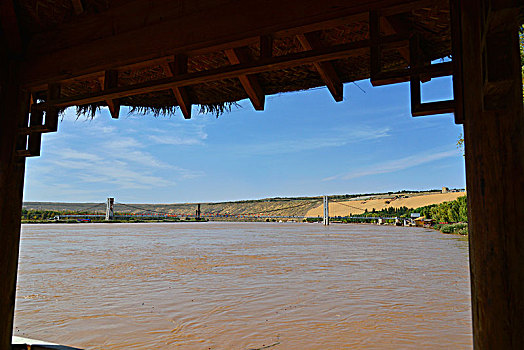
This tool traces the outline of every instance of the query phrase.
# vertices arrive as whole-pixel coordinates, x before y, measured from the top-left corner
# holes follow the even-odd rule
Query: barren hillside
[[[414,208],[453,200],[466,194],[462,192],[438,193],[434,192],[377,194],[353,196],[352,199],[350,195],[334,196],[330,197],[330,216],[345,216],[349,214],[362,214],[366,208],[370,212],[373,208],[378,210],[390,207],[403,207]],[[307,198],[276,198],[230,202],[210,203],[201,203],[201,214],[239,215],[258,214],[263,216],[267,215],[274,216],[306,216],[311,217],[322,216],[322,197],[309,197]],[[123,204],[115,203],[115,213],[162,213],[182,215],[190,215],[195,214],[197,203],[167,204]],[[99,213],[105,212],[105,203],[64,203],[42,202],[25,202],[24,209],[46,210]]]

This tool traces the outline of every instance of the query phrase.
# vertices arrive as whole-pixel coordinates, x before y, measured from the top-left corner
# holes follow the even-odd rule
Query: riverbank
[[[139,223],[190,223],[207,222],[211,221],[207,219],[194,220],[196,219],[184,220],[177,219],[177,220],[168,219],[156,220],[112,220],[108,221],[104,220],[86,220],[71,219],[67,220],[23,220],[21,224],[83,224],[90,223],[111,224],[124,223],[128,224]],[[427,227],[438,231],[444,234],[455,234],[464,236],[468,235],[468,223],[452,223],[450,224],[437,224]],[[321,219],[315,218],[306,218],[301,221],[297,219],[287,220],[285,221],[273,219],[264,219],[256,220],[250,219],[240,220],[210,220],[217,222],[221,221],[236,222],[256,222],[289,223],[322,223]],[[399,226],[393,223],[385,223],[380,225],[370,222],[349,222],[335,219],[330,221],[331,224],[350,224],[365,225],[388,226]],[[414,227],[412,226],[401,226],[404,227]]]
[[[468,235],[468,223],[451,223],[449,224],[437,224],[432,227],[433,228],[445,234],[456,234],[466,236]]]

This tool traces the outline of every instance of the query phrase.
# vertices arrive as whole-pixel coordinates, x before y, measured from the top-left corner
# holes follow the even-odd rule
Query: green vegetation
[[[63,212],[47,210],[29,210],[23,209],[22,212],[22,222],[30,222],[37,221],[50,220],[57,216],[61,214],[72,214],[75,212]]]
[[[321,222],[323,221],[323,218],[319,217],[318,218],[310,217],[311,218],[306,218],[302,221],[310,223]]]
[[[467,196],[462,196],[453,201],[416,208],[401,207],[397,208],[389,207],[383,210],[377,211],[374,209],[355,216],[362,217],[393,217],[401,219],[406,218],[410,218],[412,213],[418,213],[427,219],[432,219],[437,223],[432,227],[444,233],[455,233],[463,235],[467,235],[468,231],[467,220]],[[364,219],[344,217],[335,217],[331,219],[332,222],[349,223],[370,223],[369,219]],[[306,218],[305,222],[321,222],[323,218]],[[395,220],[385,220],[385,223],[395,224]]]
[[[432,227],[444,233],[451,234],[451,233],[463,235],[467,235],[468,233],[468,224],[466,223],[456,223],[452,224],[437,224]]]
[[[467,196],[457,198],[455,201],[446,202],[436,205],[432,205],[419,208],[415,209],[414,212],[419,212],[423,216],[429,219],[433,219],[440,223],[444,223],[467,222]]]
[[[87,222],[107,222],[104,217],[84,218],[88,220],[83,221],[82,218],[61,218],[58,220],[55,218],[64,215],[79,215],[88,214],[88,212],[82,211],[61,211],[28,209],[23,209],[21,218],[23,223],[76,223],[80,221]],[[199,220],[188,217],[184,219],[181,219],[177,217],[162,218],[154,217],[140,217],[135,217],[117,218],[108,222],[112,223],[131,223],[154,222],[178,222],[182,221],[186,222],[191,221],[207,221],[203,218]],[[127,213],[115,213],[116,217],[120,214],[129,214]]]

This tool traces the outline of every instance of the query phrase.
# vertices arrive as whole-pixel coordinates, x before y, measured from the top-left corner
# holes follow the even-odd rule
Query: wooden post
[[[452,58],[460,63],[462,70],[461,75],[455,75],[455,99],[459,98],[463,109],[469,220],[469,236],[474,348],[479,349],[524,349],[524,234],[522,226],[524,215],[524,122],[518,34],[518,9],[505,8],[513,2],[492,0],[489,7],[475,0],[452,0],[454,53]]]
[[[25,158],[16,156],[15,151],[17,143],[17,131],[27,119],[29,103],[29,94],[21,91],[18,86],[16,76],[16,65],[11,63],[4,57],[0,57],[0,243],[0,350],[6,350],[11,348],[11,341],[13,326],[19,247],[22,202],[25,164]]]

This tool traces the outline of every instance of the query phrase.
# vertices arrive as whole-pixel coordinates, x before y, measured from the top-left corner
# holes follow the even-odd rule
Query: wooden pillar
[[[454,52],[454,60],[458,65],[454,71],[462,73],[455,76],[455,98],[459,100],[464,117],[464,129],[466,160],[466,173],[469,215],[469,238],[474,345],[475,349],[524,349],[524,200],[524,122],[518,34],[518,11],[513,7],[517,2],[492,0],[489,7],[484,5],[488,2],[475,0],[453,0],[452,5]]]
[[[29,95],[21,91],[17,85],[16,76],[16,65],[11,63],[6,59],[0,57],[0,350],[6,350],[11,348],[11,340],[13,325],[17,273],[19,250],[20,228],[25,164],[25,158],[15,156],[15,150],[17,142],[17,129],[26,120],[29,101]]]

